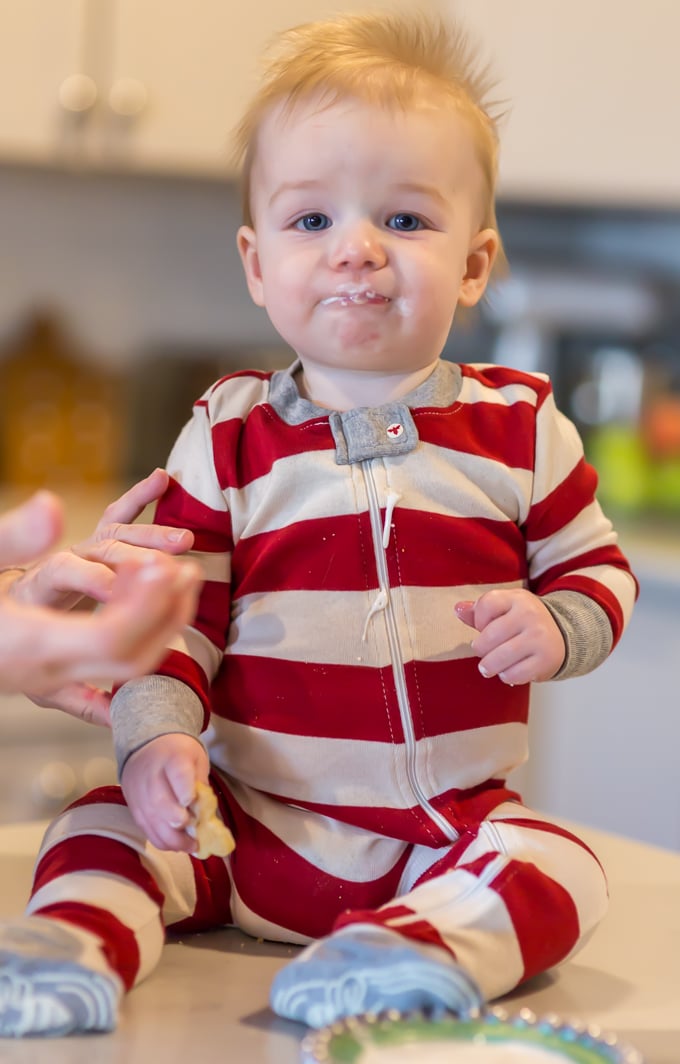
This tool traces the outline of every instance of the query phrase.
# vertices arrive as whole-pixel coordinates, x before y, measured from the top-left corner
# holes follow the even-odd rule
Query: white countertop
[[[0,1060],[9,1064],[90,1064],[94,1058],[100,1064],[188,1064],[193,1058],[242,1064],[297,1064],[304,1026],[276,1018],[266,1005],[272,974],[296,951],[294,947],[255,941],[231,929],[187,938],[167,945],[159,968],[125,1000],[118,1030],[112,1034],[50,1040],[7,1040],[0,1042]],[[680,855],[588,829],[576,829],[602,859],[610,879],[611,907],[608,915],[589,943],[574,960],[508,996],[502,1003],[512,1012],[526,1006],[541,1016],[550,1012],[598,1026],[633,1044],[646,1055],[647,1064],[680,1064]],[[43,830],[39,824],[0,826],[0,918],[19,914],[27,895],[33,861]]]

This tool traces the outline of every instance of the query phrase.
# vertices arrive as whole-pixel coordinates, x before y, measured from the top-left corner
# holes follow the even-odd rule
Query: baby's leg
[[[308,947],[276,976],[272,990],[272,1005],[277,1013],[318,1026],[345,1015],[388,1008],[445,1007],[460,1011],[507,992],[521,982],[559,963],[582,946],[606,911],[607,891],[604,874],[595,856],[576,837],[516,804],[507,803],[445,851],[415,848],[401,882],[398,899],[373,911],[348,912],[337,918],[332,935]],[[371,924],[382,938],[370,939]],[[410,957],[397,951],[406,945],[411,951]]]
[[[0,1036],[21,1036],[31,1034],[61,1035],[88,1030],[110,1030],[115,1027],[121,994],[149,974],[159,961],[164,940],[164,926],[181,922],[195,928],[229,922],[229,881],[224,861],[211,858],[209,897],[196,884],[206,877],[194,876],[195,861],[187,855],[156,850],[144,838],[131,817],[119,788],[109,787],[91,793],[60,816],[47,831],[38,859],[26,917],[0,926]]]

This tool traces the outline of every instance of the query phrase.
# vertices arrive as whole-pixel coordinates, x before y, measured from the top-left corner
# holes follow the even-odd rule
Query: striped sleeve
[[[194,549],[188,554],[202,569],[204,580],[194,621],[171,644],[168,655],[157,670],[158,674],[182,681],[197,695],[203,705],[207,720],[209,709],[209,689],[221,663],[227,639],[231,606],[231,560],[233,545],[231,522],[225,495],[220,486],[216,470],[213,445],[214,431],[211,402],[215,386],[194,404],[192,417],[182,430],[169,456],[167,468],[171,478],[168,489],[156,508],[156,522],[172,526],[190,528],[194,534]]]
[[[552,595],[556,592],[576,592],[593,601],[605,614],[611,627],[611,647],[616,645],[631,615],[638,588],[628,562],[619,548],[612,524],[604,514],[596,498],[597,474],[585,459],[582,442],[576,427],[556,408],[550,383],[543,379],[537,398],[533,487],[529,511],[523,529],[526,541],[530,589],[540,596]]]

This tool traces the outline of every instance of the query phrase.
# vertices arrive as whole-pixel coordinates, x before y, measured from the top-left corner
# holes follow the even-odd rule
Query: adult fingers
[[[39,491],[26,502],[0,518],[0,566],[7,567],[32,561],[53,545],[61,536],[63,525],[63,510],[60,500],[51,492]]]
[[[186,529],[143,523],[138,525],[132,524],[141,514],[147,505],[158,500],[167,488],[169,476],[164,469],[156,469],[147,477],[133,486],[107,507],[99,521],[91,539],[98,540],[119,539],[139,547],[155,548],[172,553],[183,553],[192,547],[194,535]],[[80,545],[85,547],[89,540]]]
[[[76,682],[65,686],[47,695],[39,696],[27,695],[35,704],[44,708],[51,708],[62,711],[87,723],[104,727],[110,727],[110,709],[111,693],[88,684]]]

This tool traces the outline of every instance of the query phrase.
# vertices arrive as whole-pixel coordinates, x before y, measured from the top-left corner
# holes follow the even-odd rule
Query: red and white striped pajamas
[[[457,366],[441,362],[431,378],[404,400],[373,410],[326,412],[299,397],[292,370],[272,375],[252,372],[225,377],[198,402],[168,461],[173,484],[159,507],[159,521],[193,529],[206,580],[196,622],[174,646],[160,672],[203,721],[221,810],[238,843],[230,858],[200,862],[183,854],[158,852],[141,838],[116,788],[86,797],[52,826],[43,846],[30,910],[66,919],[101,935],[109,960],[129,985],[149,972],[160,954],[164,924],[184,931],[231,923],[258,937],[307,942],[349,922],[374,922],[449,949],[490,999],[563,959],[580,946],[606,910],[606,883],[598,861],[579,840],[524,808],[505,784],[506,775],[526,757],[529,690],[482,677],[470,647],[471,631],[455,617],[454,604],[494,588],[527,588],[541,596],[565,634],[567,656],[561,675],[575,675],[599,664],[620,637],[635,600],[635,580],[594,497],[596,479],[573,426],[556,411],[546,378],[496,367]],[[149,732],[187,730],[158,705],[144,706],[156,677],[122,688],[115,736],[122,756],[150,737]]]

